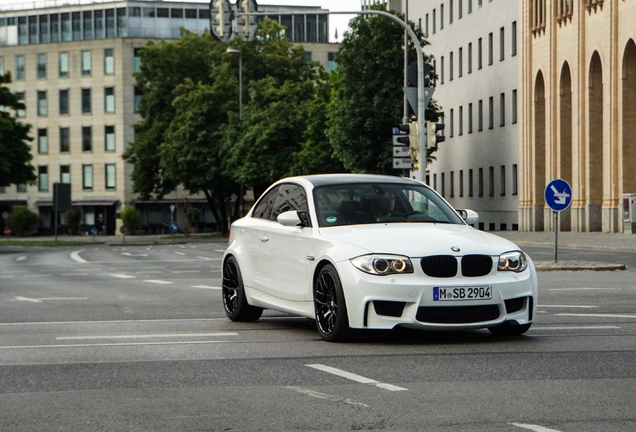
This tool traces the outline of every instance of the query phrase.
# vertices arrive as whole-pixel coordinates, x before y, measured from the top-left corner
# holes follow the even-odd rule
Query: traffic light
[[[256,36],[258,28],[257,16],[246,16],[241,14],[244,13],[257,12],[257,5],[255,0],[238,0],[237,5],[238,10],[237,17],[237,30],[239,38],[244,41],[252,41]]]
[[[419,126],[417,122],[413,122],[406,124],[399,124],[398,129],[402,132],[406,132],[407,135],[398,135],[394,136],[394,145],[401,144],[409,147],[409,151],[413,159],[417,160],[417,152],[419,148]]]
[[[232,32],[232,19],[233,11],[229,0],[210,0],[210,31],[221,41],[226,41],[230,39]]]
[[[436,148],[438,143],[445,141],[445,135],[437,135],[437,132],[444,131],[445,127],[445,124],[441,123],[427,122],[427,147],[432,148]]]

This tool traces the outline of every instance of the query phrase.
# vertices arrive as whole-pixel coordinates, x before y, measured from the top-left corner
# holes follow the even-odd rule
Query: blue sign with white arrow
[[[547,204],[553,211],[562,211],[568,208],[571,203],[572,197],[572,193],[571,188],[567,181],[560,179],[554,179],[546,187],[544,195]]]
[[[178,224],[175,222],[171,222],[169,225],[169,230],[174,233],[176,233],[178,230]]]

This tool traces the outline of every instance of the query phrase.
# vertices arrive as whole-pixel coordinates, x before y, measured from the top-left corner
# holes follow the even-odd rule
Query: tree
[[[38,215],[27,208],[27,207],[22,206],[20,207],[15,207],[9,215],[7,222],[9,228],[19,236],[22,236],[33,232],[37,229],[38,219]]]
[[[332,96],[328,111],[328,136],[335,150],[336,155],[348,170],[359,172],[393,174],[391,151],[392,128],[400,122],[403,114],[403,100],[404,28],[392,20],[381,16],[372,16],[367,18],[357,17],[350,22],[351,31],[346,34],[336,58],[339,67],[331,74],[333,86]],[[427,109],[426,119],[436,121],[441,113],[433,102]],[[421,31],[410,21],[409,24],[418,37],[420,45],[424,46],[428,44]],[[409,44],[409,57],[415,59],[415,50],[411,41]],[[386,10],[386,6],[377,6],[378,10]],[[430,57],[425,60],[430,63]]]
[[[3,109],[0,113],[0,186],[8,186],[12,184],[26,184],[36,180],[35,169],[30,163],[32,159],[28,142],[33,140],[29,135],[31,126],[18,121],[11,111],[24,110],[25,106],[5,85],[11,83],[11,76],[8,72],[4,75],[0,75],[0,105]]]

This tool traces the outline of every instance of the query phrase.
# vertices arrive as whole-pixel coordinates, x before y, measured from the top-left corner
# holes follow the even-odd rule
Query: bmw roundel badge
[[[455,246],[452,246],[451,249],[454,252],[460,252],[460,248]]]

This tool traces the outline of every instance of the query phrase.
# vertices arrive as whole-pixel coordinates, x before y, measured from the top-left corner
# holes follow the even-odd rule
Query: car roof
[[[289,178],[284,180],[304,179],[313,185],[313,187],[332,185],[355,183],[392,183],[399,184],[422,185],[422,183],[412,179],[394,176],[369,174],[320,174],[318,175],[309,175]]]

